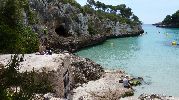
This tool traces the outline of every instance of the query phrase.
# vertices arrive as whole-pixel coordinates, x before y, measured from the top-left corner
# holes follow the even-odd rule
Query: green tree
[[[172,19],[173,18],[169,15],[167,15],[165,19],[164,19],[162,23],[165,24],[170,24]]]
[[[102,9],[102,3],[98,1],[95,3],[95,8],[98,8],[98,11],[101,7]]]
[[[131,18],[132,19],[134,24],[142,24],[142,23],[139,19],[134,13]]]
[[[131,18],[130,17],[133,13],[132,14],[132,9],[128,7],[127,9],[125,4],[122,4],[118,6],[118,9],[120,9],[120,13],[123,17],[127,18]]]
[[[33,70],[32,72],[24,72],[20,73],[19,71],[19,67],[21,59],[23,59],[23,55],[21,58],[18,54],[14,54],[16,55],[11,56],[11,61],[5,67],[1,65],[0,66],[0,99],[3,100],[32,100],[35,94],[44,94],[49,92],[53,92],[52,86],[49,79],[48,74],[49,73],[44,72],[38,73]],[[12,89],[13,87],[15,90],[15,91]]]
[[[162,20],[162,24],[167,25],[174,26],[175,27],[179,27],[179,10],[177,11],[173,14],[171,15],[167,15],[163,21]]]
[[[86,12],[90,10],[87,8],[93,9],[93,12],[97,12],[96,13],[99,17],[100,19],[107,18],[114,21],[118,21],[122,23],[127,23],[131,24],[129,23],[141,24],[141,22],[138,17],[134,15],[135,16],[131,16],[133,15],[132,9],[128,7],[127,8],[125,4],[123,4],[115,6],[111,5],[107,5],[99,1],[96,1],[96,2],[93,0],[88,0],[87,2],[89,3],[82,8],[86,9],[83,11],[87,11]],[[94,10],[93,7],[93,5],[95,9],[96,8],[99,10]]]
[[[31,24],[35,23],[32,21],[34,21],[31,15],[32,15],[32,12],[28,4],[28,0],[2,0],[2,4],[0,6],[0,53],[30,53],[36,51],[38,48],[38,38],[37,34],[35,34],[30,27],[30,23]],[[29,12],[27,13],[29,17],[28,16],[29,25],[25,25],[23,16],[23,12]]]
[[[88,3],[86,6],[85,4],[82,8],[84,13],[93,14],[95,12],[93,8],[91,8],[91,7]]]
[[[105,12],[107,8],[107,7],[103,2],[101,5],[102,10]]]
[[[92,6],[96,5],[95,4],[95,1],[93,0],[87,0],[88,4]]]

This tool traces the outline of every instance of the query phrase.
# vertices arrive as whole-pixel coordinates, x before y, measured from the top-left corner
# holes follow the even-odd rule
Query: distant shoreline
[[[179,28],[179,26],[172,25],[168,25],[155,23],[156,24],[151,24],[154,26],[162,28]]]

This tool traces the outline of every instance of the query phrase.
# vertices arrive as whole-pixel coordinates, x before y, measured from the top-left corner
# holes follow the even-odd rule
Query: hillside
[[[177,11],[173,14],[171,15],[167,15],[164,20],[160,23],[156,24],[158,27],[162,27],[171,28],[179,28],[179,10]]]

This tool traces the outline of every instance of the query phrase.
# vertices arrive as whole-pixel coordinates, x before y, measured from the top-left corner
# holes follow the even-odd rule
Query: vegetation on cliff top
[[[121,23],[125,23],[135,25],[133,24],[137,25],[135,24],[140,25],[141,23],[141,22],[138,17],[134,14],[133,15],[132,9],[128,7],[124,4],[122,4],[115,6],[111,5],[107,5],[101,2],[97,1],[96,2],[93,0],[89,0],[87,1],[88,3],[84,6],[82,7],[83,11],[83,12],[90,13],[96,13],[100,18],[105,19],[107,18],[113,21],[119,21]]]
[[[171,15],[167,15],[166,17],[162,22],[162,24],[169,26],[179,27],[179,10],[177,11],[173,14]]]
[[[87,4],[83,6],[82,6],[74,0],[63,0],[63,3],[70,3],[71,5],[76,7],[80,9],[81,11],[82,12],[88,14],[98,14],[96,15],[102,19],[106,19],[107,18],[113,21],[118,21],[122,23],[133,24],[131,25],[136,24],[134,25],[138,24],[142,24],[142,23],[139,19],[134,13],[133,15],[132,9],[128,7],[124,4],[122,4],[115,6],[111,5],[107,5],[99,1],[89,0],[87,0]]]

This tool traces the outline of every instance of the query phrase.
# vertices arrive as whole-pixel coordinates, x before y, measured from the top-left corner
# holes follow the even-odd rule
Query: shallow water
[[[92,47],[84,49],[76,53],[76,54],[80,56],[89,58],[104,66],[105,68],[110,69],[115,69],[120,68],[124,70],[128,73],[134,76],[140,76],[144,78],[145,82],[144,84],[140,86],[135,88],[137,90],[136,91],[135,95],[139,95],[142,93],[154,93],[170,95],[175,96],[179,96],[179,46],[172,46],[170,42],[175,41],[179,44],[179,29],[173,28],[174,29],[157,28],[151,25],[143,25],[143,28],[146,33],[144,35],[137,37],[122,38],[114,39],[107,40],[106,42],[101,45],[99,45]]]

